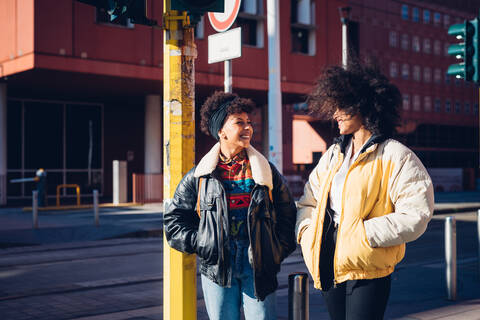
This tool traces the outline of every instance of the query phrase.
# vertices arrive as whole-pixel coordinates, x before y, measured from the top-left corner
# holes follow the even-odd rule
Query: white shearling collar
[[[252,176],[256,184],[263,185],[267,186],[270,190],[273,190],[273,182],[271,168],[266,158],[259,152],[250,145],[246,150],[250,163],[252,172]],[[205,175],[210,174],[214,171],[217,165],[219,160],[220,148],[220,143],[216,143],[212,148],[201,160],[197,166],[193,175],[197,178]]]

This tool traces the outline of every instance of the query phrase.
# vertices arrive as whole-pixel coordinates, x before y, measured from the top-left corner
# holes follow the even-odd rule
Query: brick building
[[[79,183],[86,198],[93,188],[99,188],[103,197],[108,198],[112,192],[112,160],[127,160],[129,177],[134,173],[161,173],[163,52],[163,33],[161,29],[132,24],[127,20],[114,24],[108,23],[106,17],[94,8],[71,0],[5,0],[0,2],[0,121],[0,204],[12,204],[29,199],[33,184],[9,184],[12,178],[30,177],[41,167],[48,171],[48,194],[54,197],[56,184]],[[352,6],[350,41],[361,55],[374,55],[378,57],[383,69],[399,87],[404,95],[403,125],[400,138],[416,151],[428,167],[478,168],[478,97],[474,86],[445,77],[445,69],[454,61],[445,55],[445,46],[453,40],[446,36],[446,25],[476,15],[473,6],[463,6],[463,12],[437,2],[387,1],[280,0],[281,63],[283,111],[284,171],[293,180],[302,181],[314,161],[331,141],[336,132],[331,124],[322,122],[302,111],[306,95],[321,69],[327,65],[340,63],[341,54],[341,25],[337,7]],[[259,105],[253,116],[255,125],[254,146],[265,151],[265,138],[268,80],[266,0],[243,0],[240,14],[234,26],[242,26],[242,57],[233,61],[233,91],[252,99]],[[207,35],[215,33],[207,21],[202,20],[195,30],[198,55],[196,62],[196,101],[197,111],[208,95],[223,88],[223,64],[207,64]],[[293,142],[304,129],[310,132],[312,143],[296,157]],[[215,141],[199,132],[197,125],[196,158],[200,158]],[[162,0],[148,0],[149,18],[162,21]]]

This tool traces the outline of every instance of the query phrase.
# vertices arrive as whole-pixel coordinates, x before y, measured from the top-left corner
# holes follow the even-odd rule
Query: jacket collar
[[[273,188],[273,183],[271,167],[267,159],[259,152],[250,145],[246,150],[250,163],[252,172],[252,176],[256,184],[267,186],[271,191]],[[212,148],[200,161],[196,167],[194,172],[194,176],[196,178],[210,174],[214,171],[218,163],[220,156],[220,143],[216,143]]]
[[[378,134],[373,134],[367,141],[364,145],[360,152],[360,154],[364,152],[369,148],[374,145],[382,142],[386,140],[386,136]],[[334,143],[338,144],[340,147],[340,152],[344,154],[347,147],[352,137],[351,133],[348,135],[342,135],[336,138],[335,137]]]

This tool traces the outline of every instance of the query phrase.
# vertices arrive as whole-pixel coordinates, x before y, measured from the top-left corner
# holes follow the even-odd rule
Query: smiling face
[[[253,134],[253,129],[252,124],[247,113],[243,112],[243,113],[229,115],[226,119],[223,126],[219,131],[220,143],[226,147],[231,150],[241,151],[243,148],[247,148],[250,144],[251,139]],[[235,155],[238,152],[234,152]]]
[[[359,130],[363,125],[362,117],[358,114],[354,116],[351,116],[347,114],[343,111],[339,109],[337,109],[334,114],[333,118],[337,123],[339,128],[340,134],[344,135],[347,134],[352,134]]]

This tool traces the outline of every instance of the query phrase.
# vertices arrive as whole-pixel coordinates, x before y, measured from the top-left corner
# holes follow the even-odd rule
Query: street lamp
[[[338,7],[340,18],[342,25],[342,65],[345,69],[347,67],[348,57],[348,25],[350,20],[351,8],[351,7]]]

